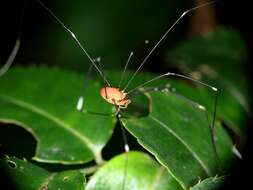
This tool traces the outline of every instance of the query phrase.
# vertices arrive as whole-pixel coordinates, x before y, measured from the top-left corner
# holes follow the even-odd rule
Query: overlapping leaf
[[[151,157],[146,154],[139,152],[129,152],[126,158],[126,154],[118,155],[120,156],[115,157],[107,163],[101,168],[98,171],[91,179],[87,185],[87,190],[103,190],[122,189],[124,184],[124,190],[145,190],[149,189],[160,190],[183,190],[180,186],[169,174],[166,169],[155,162]],[[127,167],[125,168],[126,159],[127,159]]]
[[[60,172],[56,173],[50,172],[44,169],[26,161],[12,157],[10,158],[2,158],[0,161],[0,167],[7,175],[13,182],[17,190],[32,190],[39,189],[37,190],[56,189],[67,190],[71,189],[80,190],[85,190],[85,178],[83,174],[78,171],[68,171]]]
[[[167,60],[177,67],[181,69],[181,71],[188,75],[192,75],[195,77],[199,77],[203,80],[212,84],[220,89],[219,99],[218,114],[222,120],[236,132],[241,135],[245,135],[246,128],[245,126],[245,122],[250,112],[247,99],[248,99],[247,70],[246,72],[247,54],[245,44],[238,32],[232,29],[219,28],[202,37],[195,38],[181,44],[169,51]]]
[[[212,178],[208,178],[200,182],[191,188],[191,190],[216,190],[220,188],[225,180],[225,177],[210,177]]]
[[[8,122],[13,122],[22,126],[33,134],[37,138],[38,144],[36,159],[40,161],[71,163],[83,162],[91,159],[99,153],[112,132],[113,122],[113,118],[107,115],[84,113],[79,113],[74,110],[81,86],[82,79],[74,74],[55,69],[50,70],[45,68],[18,68],[10,72],[1,79],[1,109],[1,121]],[[204,111],[194,104],[190,104],[186,99],[171,93],[154,92],[145,94],[150,99],[147,106],[151,108],[147,116],[139,118],[124,118],[123,121],[127,129],[137,138],[141,145],[154,155],[163,166],[164,166],[183,188],[188,188],[197,182],[200,177],[213,176],[219,173],[217,161],[211,139],[209,124]],[[227,134],[217,122],[216,129],[215,143],[218,150],[220,168],[226,168],[230,162],[232,157],[232,146],[231,141]],[[87,96],[86,108],[90,111],[100,113],[110,113],[112,107],[106,103],[98,96],[99,87],[98,83],[90,82],[90,86],[87,91]],[[135,87],[143,78],[150,78],[153,76],[140,75],[134,83]],[[84,148],[90,144],[82,140],[83,136],[87,137],[91,140],[93,147]],[[165,84],[167,80],[156,81],[155,85]],[[68,126],[62,125],[63,120],[68,124]],[[115,74],[115,78],[119,78],[119,74]],[[112,74],[110,78],[114,78]],[[80,125],[84,122],[84,126]]]
[[[184,188],[188,188],[193,184],[197,182],[198,177],[211,176],[216,175],[219,171],[216,161],[219,160],[219,165],[224,168],[226,164],[229,164],[232,158],[232,143],[230,138],[224,129],[217,123],[216,128],[216,132],[215,143],[218,149],[218,160],[217,160],[212,143],[209,126],[205,112],[197,107],[190,104],[185,100],[171,94],[158,92],[150,94],[149,95],[151,103],[150,114],[146,117],[135,119],[125,119],[123,120],[127,129],[137,138],[138,142],[150,152],[155,155],[159,162],[166,167]]]
[[[38,161],[49,162],[58,162],[67,164],[82,163],[92,160],[94,158],[99,162],[101,158],[101,150],[111,136],[115,120],[109,116],[112,108],[105,103],[99,96],[99,83],[90,83],[86,90],[85,108],[91,111],[108,114],[104,116],[96,114],[83,113],[76,111],[76,104],[83,88],[83,78],[75,74],[56,69],[40,68],[33,68],[17,68],[10,71],[0,79],[0,122],[13,123],[21,126],[29,132],[33,134],[37,141],[37,147],[34,159]]]

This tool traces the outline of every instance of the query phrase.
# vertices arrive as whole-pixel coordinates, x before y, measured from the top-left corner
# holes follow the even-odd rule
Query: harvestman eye
[[[100,64],[99,66],[100,59],[93,59],[84,47],[80,42],[77,37],[52,11],[39,0],[36,1],[62,26],[64,30],[70,34],[80,48],[90,61],[91,65],[89,72],[90,73],[92,67],[95,68],[105,84],[105,86],[100,89],[100,95],[106,102],[118,108],[115,115],[120,124],[123,139],[124,143],[125,157],[124,177],[122,183],[122,189],[125,190],[125,181],[127,174],[127,168],[128,158],[127,154],[130,149],[127,140],[125,132],[124,125],[121,119],[121,108],[127,108],[131,102],[130,95],[134,92],[152,82],[161,78],[168,77],[173,77],[182,78],[199,84],[205,87],[214,92],[214,108],[212,121],[210,126],[210,132],[212,139],[212,143],[218,162],[218,157],[214,140],[214,127],[216,112],[216,108],[218,96],[218,89],[205,83],[190,77],[183,75],[171,72],[167,72],[143,83],[139,85],[133,89],[127,91],[127,89],[136,76],[148,59],[157,48],[160,44],[165,38],[185,15],[197,9],[207,6],[216,2],[217,1],[211,1],[204,3],[200,5],[187,10],[181,14],[178,18],[168,29],[161,37],[140,64],[139,66],[130,78],[125,86],[122,89],[121,84],[124,78],[125,72],[131,59],[133,52],[131,52],[128,58],[121,76],[118,86],[112,86],[107,79],[102,70]],[[79,111],[81,111],[83,107],[85,99],[84,95],[79,98],[76,109]],[[193,103],[197,108],[205,112],[208,120],[208,115],[204,106]],[[147,39],[144,43],[150,43]],[[157,88],[154,88],[154,91],[157,91]]]

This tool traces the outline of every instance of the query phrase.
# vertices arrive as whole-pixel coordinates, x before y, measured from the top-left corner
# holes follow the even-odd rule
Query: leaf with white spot
[[[58,69],[41,68],[16,68],[11,70],[0,78],[0,122],[15,124],[22,127],[33,135],[37,142],[36,155],[32,158],[38,161],[45,162],[71,164],[90,162],[94,158],[97,162],[101,162],[101,150],[109,139],[112,133],[115,122],[114,118],[108,115],[113,112],[111,107],[99,97],[99,83],[94,82],[90,82],[87,91],[85,102],[85,108],[91,111],[109,114],[106,116],[80,112],[76,110],[76,105],[79,96],[83,88],[83,78],[79,75]]]

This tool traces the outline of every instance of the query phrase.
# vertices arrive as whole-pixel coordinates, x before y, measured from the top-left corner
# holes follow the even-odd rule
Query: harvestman
[[[190,77],[176,73],[168,72],[164,74],[158,76],[141,84],[130,91],[126,92],[126,90],[147,60],[155,50],[168,34],[183,17],[189,13],[197,9],[207,6],[216,2],[217,0],[204,3],[200,5],[187,10],[181,14],[178,18],[162,36],[143,60],[126,85],[122,90],[120,87],[121,83],[130,60],[133,55],[133,52],[131,52],[128,58],[126,63],[122,74],[120,80],[118,87],[114,87],[109,83],[100,67],[100,59],[92,59],[87,51],[80,42],[76,36],[52,11],[39,0],[37,1],[55,20],[68,32],[88,58],[91,64],[92,64],[89,70],[90,73],[92,67],[94,67],[102,78],[106,85],[100,89],[100,94],[103,99],[117,108],[115,115],[118,120],[120,124],[123,137],[124,144],[124,148],[126,155],[125,166],[122,185],[122,189],[124,189],[125,185],[127,162],[127,154],[130,149],[127,140],[123,124],[121,120],[121,109],[126,109],[131,102],[129,95],[133,92],[150,83],[154,81],[167,76],[171,76],[181,78],[195,82],[210,89],[215,93],[214,108],[212,121],[210,126],[209,124],[213,148],[214,148],[217,163],[218,165],[218,157],[214,140],[214,126],[216,113],[216,109],[218,96],[218,89],[205,83]],[[8,70],[12,63],[18,51],[20,44],[19,34],[12,52],[7,61],[4,65],[0,70],[0,77]],[[84,102],[84,97],[80,95],[77,105],[77,110],[82,111]],[[200,109],[205,111],[207,119],[208,121],[208,115],[205,109],[205,107],[190,100],[187,101]],[[157,91],[157,87],[152,90]],[[23,18],[23,12],[22,15]]]

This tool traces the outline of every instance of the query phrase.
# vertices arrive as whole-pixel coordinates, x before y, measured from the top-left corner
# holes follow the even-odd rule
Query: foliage
[[[224,175],[235,159],[233,152],[233,144],[230,134],[225,130],[224,125],[232,129],[241,137],[245,135],[246,128],[244,124],[250,111],[247,105],[247,87],[243,81],[236,80],[238,75],[233,69],[242,68],[247,58],[244,44],[236,31],[222,28],[204,37],[194,39],[183,43],[168,51],[167,61],[174,63],[174,67],[189,75],[200,74],[199,78],[211,83],[219,89],[219,98],[217,116],[215,124],[214,145],[210,128],[214,110],[214,95],[212,90],[196,83],[169,77],[155,81],[131,94],[132,102],[127,110],[122,110],[122,123],[129,134],[135,137],[140,145],[147,153],[132,151],[126,154],[116,155],[104,162],[103,150],[111,137],[116,125],[115,108],[103,101],[99,94],[102,83],[95,75],[89,80],[84,80],[80,74],[53,67],[34,66],[13,68],[5,75],[0,78],[0,122],[4,124],[14,124],[32,135],[36,142],[36,150],[32,158],[24,154],[27,160],[23,160],[13,157],[5,157],[1,159],[1,167],[14,182],[18,189],[54,189],[55,187],[65,189],[119,189],[124,185],[125,190],[142,189],[180,189],[204,190],[215,189],[224,181],[223,177],[214,177],[218,175]],[[154,78],[153,74],[139,73],[128,89],[132,89],[145,81]],[[85,83],[85,108],[82,113],[76,110],[76,105],[78,98],[83,89]],[[105,73],[111,83],[116,86],[121,77],[120,73],[110,70]],[[18,144],[21,148],[26,149],[19,139],[8,134],[2,139],[2,147],[7,150],[9,145],[3,140],[11,137],[14,144]],[[50,171],[50,166],[60,164],[59,171]],[[145,90],[155,87],[164,91],[150,92]],[[85,179],[84,173],[91,176],[84,188]],[[87,172],[91,165],[97,170]],[[128,71],[125,76],[131,76],[133,72]],[[65,165],[69,166],[70,170],[63,169]],[[39,163],[45,164],[39,167]],[[199,183],[199,179],[205,179]]]
[[[58,189],[67,190],[67,189],[84,190],[85,188],[85,176],[81,172],[72,170],[61,172],[50,172],[33,164],[28,162],[25,160],[21,160],[17,158],[13,157],[7,157],[0,160],[0,168],[7,172],[19,190],[20,189],[25,189],[29,190],[40,189],[44,190],[47,189]]]

